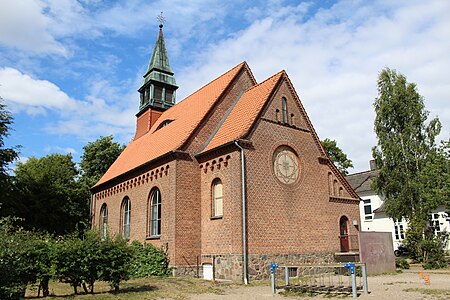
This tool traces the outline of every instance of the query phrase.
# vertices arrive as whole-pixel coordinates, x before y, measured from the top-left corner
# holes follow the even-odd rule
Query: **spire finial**
[[[165,23],[166,20],[164,16],[163,17],[163,12],[161,11],[160,15],[157,16],[157,19],[159,22],[160,23],[159,28],[162,28],[164,23]]]

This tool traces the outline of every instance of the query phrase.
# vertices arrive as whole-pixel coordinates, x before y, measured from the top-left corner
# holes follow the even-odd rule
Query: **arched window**
[[[328,174],[328,183],[329,191],[329,195],[333,195],[333,181],[332,174],[330,171]]]
[[[223,187],[222,183],[220,179],[217,179],[213,181],[212,188],[212,216],[215,217],[222,217],[223,215]]]
[[[333,194],[334,196],[338,196],[338,181],[335,179],[333,182]]]
[[[130,224],[131,210],[131,206],[130,199],[127,197],[123,199],[122,206],[122,235],[125,239],[129,239],[130,237]]]
[[[103,204],[100,211],[100,229],[101,237],[102,239],[106,239],[107,235],[108,221],[108,212],[107,205],[105,204]]]
[[[150,199],[151,206],[150,211],[150,236],[159,236],[161,233],[161,194],[159,189],[157,188],[156,188],[151,192]]]
[[[283,124],[287,124],[288,122],[288,116],[287,101],[285,97],[283,97],[282,100],[282,122]]]

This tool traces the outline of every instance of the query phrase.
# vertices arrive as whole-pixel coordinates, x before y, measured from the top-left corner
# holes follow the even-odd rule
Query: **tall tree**
[[[14,214],[14,210],[13,206],[14,202],[13,198],[15,194],[12,189],[13,188],[12,183],[11,177],[8,173],[9,169],[9,165],[18,158],[18,147],[8,148],[5,147],[5,139],[9,134],[13,120],[11,115],[4,104],[2,99],[0,97],[0,192],[0,216],[5,216],[9,215]]]
[[[96,183],[122,152],[125,146],[113,141],[113,135],[102,137],[93,142],[90,142],[82,148],[84,149],[80,164],[82,171],[82,177],[86,184],[90,187]]]
[[[348,170],[349,168],[353,168],[353,166],[352,162],[342,150],[341,148],[337,146],[337,141],[333,140],[327,138],[323,140],[322,139],[321,143],[325,150],[328,156],[335,165],[343,175],[347,175],[348,174]]]
[[[426,167],[437,152],[435,140],[440,131],[441,125],[438,118],[434,118],[426,125],[428,114],[424,107],[423,98],[418,92],[414,83],[408,83],[405,76],[387,68],[379,74],[378,83],[378,96],[374,103],[376,115],[374,128],[378,139],[378,146],[373,148],[373,155],[380,170],[380,175],[375,181],[375,187],[378,193],[385,196],[386,210],[387,215],[398,220],[403,218],[410,220],[417,218],[413,223],[425,227],[430,209],[435,208],[445,200],[441,198],[424,197],[428,191],[423,182]]]
[[[79,172],[70,154],[66,155],[58,154],[52,154],[38,159],[34,157],[29,158],[26,163],[18,163],[15,171],[16,175],[16,185],[20,191],[20,201],[22,208],[20,217],[23,217],[25,221],[23,225],[26,229],[37,229],[60,235],[83,229],[87,223],[89,206],[87,201],[83,196],[82,189],[78,179]]]

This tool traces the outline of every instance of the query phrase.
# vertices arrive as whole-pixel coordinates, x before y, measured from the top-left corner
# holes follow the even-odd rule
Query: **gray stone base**
[[[313,264],[324,264],[336,262],[334,253],[326,252],[324,253],[290,254],[252,254],[248,255],[248,272],[249,280],[261,280],[270,278],[270,264],[275,263],[281,266],[288,265]],[[237,282],[243,282],[243,254],[231,254],[229,255],[214,255],[202,256],[201,261],[211,263],[213,266],[214,279],[223,280],[231,280]],[[174,276],[189,276],[203,278],[203,265],[197,266],[178,266],[174,267]],[[277,273],[283,274],[284,270],[278,268]]]

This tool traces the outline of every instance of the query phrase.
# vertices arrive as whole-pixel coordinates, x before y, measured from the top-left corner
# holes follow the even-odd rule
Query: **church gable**
[[[248,140],[253,141],[252,136],[261,122],[276,126],[277,129],[275,134],[279,140],[283,140],[290,143],[297,139],[301,139],[301,144],[308,149],[309,155],[307,164],[314,167],[315,171],[319,172],[319,165],[324,165],[327,170],[327,175],[323,172],[323,177],[328,176],[328,188],[330,201],[335,202],[343,202],[342,198],[359,198],[355,192],[327,156],[323,148],[311,122],[300,100],[286,73],[284,75],[275,88],[270,98],[267,102],[261,113],[261,117],[255,122],[247,137]]]
[[[262,115],[262,119],[284,126],[300,129],[304,131],[310,131],[304,118],[306,114],[300,106],[297,100],[292,93],[286,80],[283,80],[277,88],[277,92],[271,100],[268,106]]]

